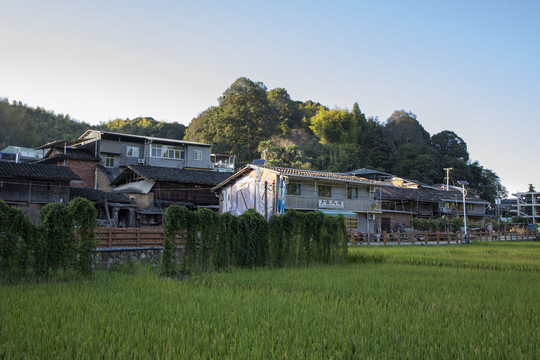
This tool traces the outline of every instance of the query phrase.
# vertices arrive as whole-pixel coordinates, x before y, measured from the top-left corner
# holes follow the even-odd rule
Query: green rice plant
[[[383,262],[312,266],[308,268],[258,269],[239,269],[228,272],[202,273],[185,282],[157,276],[150,267],[134,267],[134,274],[98,272],[92,280],[83,279],[66,283],[27,284],[0,287],[0,358],[188,358],[192,359],[237,358],[298,358],[303,359],[384,358],[485,359],[503,358],[529,359],[540,358],[539,340],[540,318],[538,303],[540,288],[534,286],[540,279],[540,272],[512,269],[498,270]],[[472,256],[477,253],[504,263],[501,253],[513,254],[516,262],[522,257],[536,258],[539,247],[524,248],[521,244],[513,243],[502,246],[480,246],[468,253],[453,253],[455,258]],[[445,253],[437,247],[417,247],[423,251],[440,251],[444,261]]]
[[[466,246],[452,245],[430,246],[379,246],[357,247],[349,248],[349,262],[365,259],[375,259],[389,263],[395,263],[417,265],[442,266],[466,268],[491,269],[496,270],[540,271],[540,242],[506,242],[473,242]]]

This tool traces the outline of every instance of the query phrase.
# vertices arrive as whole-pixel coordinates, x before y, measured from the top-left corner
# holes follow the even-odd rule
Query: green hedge
[[[40,213],[41,226],[32,225],[21,209],[10,207],[0,200],[0,271],[3,281],[11,282],[30,277],[41,279],[48,279],[51,273],[60,270],[74,269],[83,276],[91,276],[96,245],[94,230],[97,223],[97,212],[92,202],[81,198],[77,198],[70,202],[69,207],[61,203],[51,203],[43,207]]]
[[[172,206],[167,209],[164,220],[164,249],[161,262],[161,274],[170,275],[180,270],[185,274],[196,272],[213,270],[220,271],[234,267],[251,268],[263,266],[270,266],[275,268],[297,266],[309,266],[320,263],[327,264],[346,261],[348,237],[343,216],[329,217],[319,212],[298,213],[292,210],[282,215],[273,215],[267,222],[261,214],[252,209],[237,217],[229,213],[219,215],[206,208],[193,212],[182,206]],[[176,247],[173,239],[178,235],[186,242],[179,270],[176,265],[175,258]]]

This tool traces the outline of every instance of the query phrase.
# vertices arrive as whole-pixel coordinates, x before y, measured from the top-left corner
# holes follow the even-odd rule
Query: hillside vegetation
[[[133,119],[117,119],[101,123],[97,126],[75,120],[68,115],[58,114],[40,107],[35,108],[15,101],[11,103],[6,99],[1,99],[0,104],[0,150],[10,145],[29,147],[36,147],[55,140],[69,140],[77,138],[89,129],[93,129],[139,135],[178,139],[183,139],[186,127],[176,122],[170,123],[157,121],[150,117],[140,117]]]
[[[218,100],[218,106],[209,107],[192,120],[186,131],[185,139],[214,144],[214,152],[237,154],[237,163],[244,164],[265,156],[269,165],[284,166],[326,171],[343,172],[365,167],[391,173],[401,177],[418,180],[430,184],[441,183],[444,178],[443,168],[453,167],[452,178],[458,180],[467,180],[480,194],[482,198],[492,201],[506,196],[506,189],[501,185],[499,177],[491,170],[485,168],[475,161],[471,161],[465,141],[453,131],[447,130],[431,135],[423,128],[416,115],[409,111],[397,110],[386,121],[381,122],[376,118],[368,117],[362,112],[358,103],[353,104],[352,109],[329,108],[313,101],[294,101],[284,88],[268,90],[264,84],[242,77],[235,81]]]
[[[10,103],[5,99],[0,101],[0,148],[8,145],[37,146],[53,140],[78,138],[86,129],[97,129],[141,135],[180,139],[213,144],[213,152],[237,155],[237,165],[242,166],[265,156],[269,165],[284,166],[325,171],[344,172],[365,167],[432,184],[444,182],[444,168],[453,167],[452,179],[469,181],[471,188],[477,190],[481,197],[492,202],[497,198],[505,198],[507,193],[496,173],[471,160],[465,141],[452,130],[445,130],[433,135],[426,131],[414,113],[404,110],[397,110],[385,121],[365,116],[358,103],[352,104],[352,109],[342,108],[331,109],[317,102],[292,100],[285,88],[268,90],[264,84],[241,76],[218,98],[218,105],[207,108],[191,121],[187,129],[183,124],[161,122],[147,116],[134,119],[117,119],[94,126],[71,119],[68,115],[59,114],[39,108],[28,107],[19,102]]]

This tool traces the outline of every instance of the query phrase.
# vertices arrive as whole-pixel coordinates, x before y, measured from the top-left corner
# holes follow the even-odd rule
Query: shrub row
[[[43,207],[40,213],[41,225],[37,226],[31,223],[21,209],[10,207],[0,200],[0,271],[4,280],[10,282],[30,275],[40,279],[48,279],[51,273],[60,269],[65,270],[74,269],[79,273],[86,276],[92,274],[93,264],[93,259],[96,247],[94,229],[97,223],[97,212],[92,202],[82,198],[76,198],[67,205],[60,203],[51,203]]]
[[[348,238],[343,217],[329,217],[319,212],[300,213],[295,211],[288,211],[283,215],[273,215],[268,222],[259,213],[252,209],[237,217],[229,213],[219,215],[208,209],[203,209],[193,212],[182,206],[172,206],[167,209],[164,219],[164,247],[161,264],[162,275],[173,275],[177,270],[175,260],[175,239],[178,234],[185,242],[180,269],[184,274],[201,271],[229,269],[233,267],[242,267],[249,268],[263,266],[279,267],[308,266],[319,263],[328,263],[344,262],[346,258]]]
[[[458,230],[464,226],[463,220],[457,217],[451,220],[445,217],[442,217],[438,219],[431,219],[413,218],[412,221],[413,228],[416,230],[433,232],[442,231],[452,230],[453,231]]]

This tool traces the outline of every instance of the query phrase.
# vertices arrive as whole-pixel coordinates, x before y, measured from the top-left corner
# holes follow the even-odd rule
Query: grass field
[[[350,250],[350,264],[337,266],[274,270],[239,270],[228,273],[203,274],[186,281],[159,278],[151,267],[136,267],[133,271],[99,272],[94,279],[65,283],[31,284],[0,287],[0,358],[232,358],[303,358],[314,359],[381,358],[494,359],[498,358],[525,359],[540,358],[540,243],[498,243],[426,247],[355,248]]]

